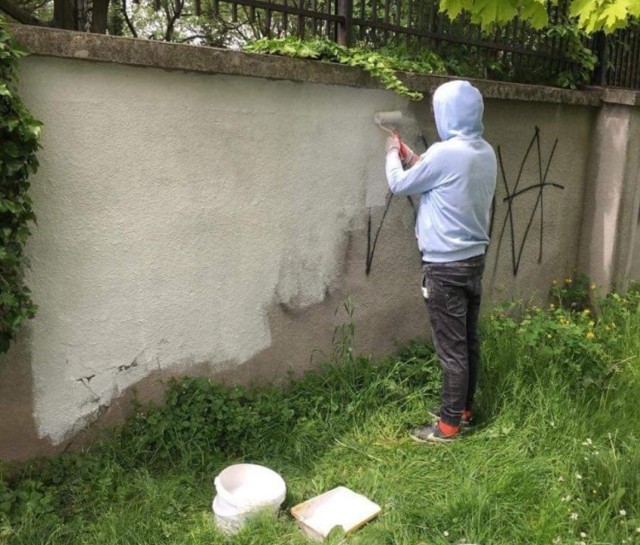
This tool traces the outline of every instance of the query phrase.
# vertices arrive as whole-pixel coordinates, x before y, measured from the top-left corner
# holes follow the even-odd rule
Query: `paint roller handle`
[[[400,159],[404,162],[407,152],[407,147],[402,140],[398,131],[393,129],[392,134],[392,138],[396,141],[399,152]]]
[[[399,155],[403,165],[409,164],[415,154],[402,140],[398,131],[394,129],[393,136],[398,139],[399,147]]]
[[[392,135],[388,137],[386,142],[385,149],[387,153],[393,150],[398,150],[400,153],[401,143],[397,135],[393,134]]]

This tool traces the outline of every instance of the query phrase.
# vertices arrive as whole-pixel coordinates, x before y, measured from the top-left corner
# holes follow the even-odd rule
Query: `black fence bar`
[[[631,45],[629,49],[629,52],[627,61],[630,68],[626,71],[625,87],[630,88],[633,84],[633,69],[637,63],[637,57],[636,53],[635,46],[637,39],[637,32],[632,30],[630,33],[630,39]]]
[[[632,80],[631,87],[633,88],[640,89],[640,28],[637,28],[635,32],[635,49],[636,53],[634,65],[633,63],[632,67]]]
[[[342,18],[337,25],[337,44],[350,47],[352,39],[352,24],[353,0],[337,0],[337,15]]]
[[[439,10],[438,0],[212,0],[212,10],[218,19],[230,18],[241,25],[247,23],[250,31],[266,36],[298,36],[325,37],[347,46],[355,44],[377,48],[387,46],[402,46],[411,54],[419,55],[420,51],[429,50],[439,53],[446,62],[465,62],[474,70],[487,72],[486,77],[509,77],[516,80],[536,82],[539,75],[557,74],[571,67],[572,61],[566,54],[566,40],[554,34],[550,37],[547,32],[534,30],[527,22],[516,20],[487,34],[464,13],[453,22]],[[640,89],[640,23],[634,22],[624,29],[607,36],[600,32],[584,43],[597,55],[598,61],[591,84]],[[548,5],[549,25],[562,25],[570,21],[568,2],[562,0]],[[247,19],[242,19],[237,10],[242,6]]]
[[[353,18],[353,25],[365,25],[372,28],[403,33],[407,33],[416,36],[433,39],[441,42],[445,42],[470,45],[483,48],[516,53],[523,56],[528,56],[564,60],[560,54],[555,54],[551,55],[547,52],[491,42],[492,41],[480,40],[476,41],[452,36],[450,32],[444,35],[435,32],[423,31],[416,29],[409,29],[392,24],[388,24],[381,21],[360,20]],[[243,0],[246,1],[254,1],[252,0]]]
[[[328,21],[336,23],[344,23],[344,17],[337,15],[315,11],[307,9],[301,9],[300,7],[281,4],[277,4],[261,0],[233,0],[233,4],[273,11],[274,12],[286,13],[319,20]],[[222,2],[225,0],[220,0],[218,1]]]

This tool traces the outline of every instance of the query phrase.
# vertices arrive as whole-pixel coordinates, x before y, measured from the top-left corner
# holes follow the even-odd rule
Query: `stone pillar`
[[[635,255],[636,238],[638,234],[638,219],[640,204],[640,92],[608,89],[603,91],[603,104],[599,111],[595,122],[585,195],[583,223],[580,240],[579,270],[586,272],[593,280],[606,291],[615,288],[624,290],[631,279],[635,261],[640,259],[640,255]]]

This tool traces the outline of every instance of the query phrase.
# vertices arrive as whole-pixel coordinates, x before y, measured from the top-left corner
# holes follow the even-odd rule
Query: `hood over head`
[[[467,81],[459,80],[454,80],[439,86],[433,94],[433,107],[436,124],[439,136],[444,141],[457,136],[466,139],[471,139],[481,137],[484,129],[482,121],[483,109],[483,100],[480,91]]]

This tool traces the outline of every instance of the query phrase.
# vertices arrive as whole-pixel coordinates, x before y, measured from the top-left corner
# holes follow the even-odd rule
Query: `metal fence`
[[[461,72],[473,76],[512,80],[527,83],[546,83],[572,67],[572,61],[567,53],[567,38],[544,31],[537,31],[525,22],[516,20],[489,33],[485,32],[463,15],[452,21],[439,11],[438,0],[212,0],[214,15],[249,30],[253,37],[281,37],[293,35],[304,37],[325,37],[344,45],[366,45],[376,48],[392,47],[411,55],[426,50],[435,51],[450,63],[458,63]],[[601,64],[594,74],[594,83],[605,85],[640,89],[640,26],[636,25],[605,39],[596,37],[588,44],[598,55]],[[562,0],[555,6],[548,6],[550,26],[568,23],[568,1]]]
[[[599,59],[598,68],[594,75],[593,83],[608,86],[635,89],[640,89],[640,23],[634,23],[627,28],[620,30],[609,36],[600,35],[595,38],[592,47],[597,52]]]

